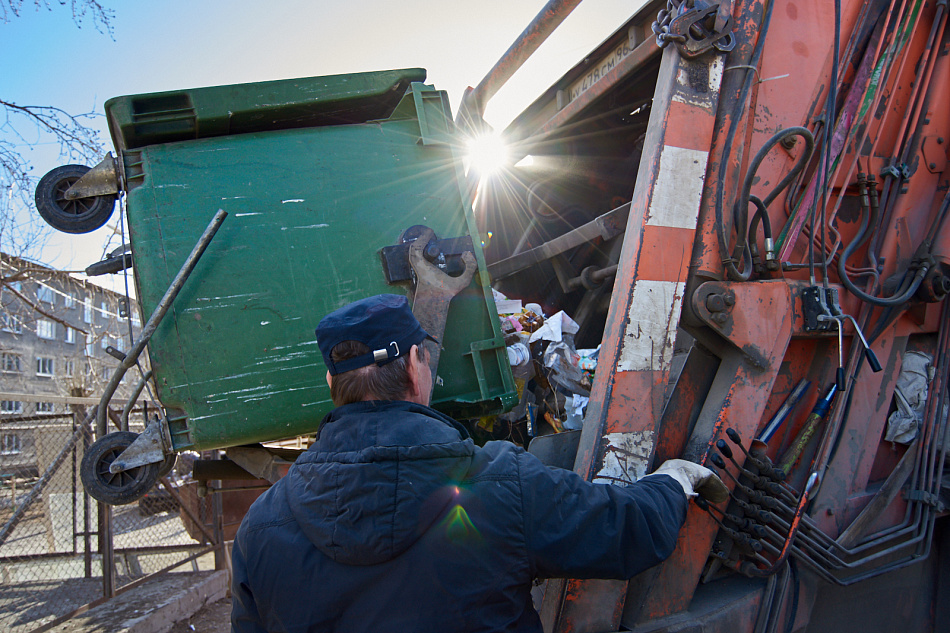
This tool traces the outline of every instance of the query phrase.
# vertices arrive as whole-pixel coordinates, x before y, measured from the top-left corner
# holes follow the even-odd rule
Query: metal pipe
[[[121,416],[120,429],[123,431],[128,431],[129,417],[132,409],[139,396],[147,383],[151,378],[153,374],[151,369],[140,378],[128,400],[124,408]]]
[[[773,563],[771,567],[764,569],[760,569],[750,562],[742,566],[743,572],[750,576],[759,577],[764,577],[774,574],[785,561],[791,550],[792,543],[799,528],[804,511],[810,496],[818,481],[818,473],[813,472],[809,477],[791,522],[789,532],[778,559]]]
[[[882,192],[880,197],[883,220],[878,228],[889,226],[893,204],[893,191],[895,183],[895,178],[883,178]],[[878,258],[884,237],[884,231],[877,230],[872,236],[867,252],[872,265],[876,268]],[[907,117],[906,113],[912,111],[913,103],[909,101],[907,110],[898,130],[900,134],[900,139],[895,140],[889,153],[884,155],[897,156],[901,155],[901,145],[905,133],[904,128],[907,122]],[[902,54],[896,77],[901,77],[906,63],[910,56],[909,47],[904,43]],[[879,84],[883,93],[887,86],[890,79],[891,67],[889,63],[886,75]],[[924,11],[917,11],[913,25],[907,32],[911,33],[915,31]],[[880,133],[869,151],[868,156],[876,156],[877,141],[885,136]],[[901,34],[897,31],[892,42],[895,56],[897,53],[897,41]],[[904,12],[898,25],[904,22],[908,14]]]
[[[474,89],[466,91],[458,115],[461,120],[464,110],[468,115],[477,114],[479,118],[483,116],[487,103],[573,10],[580,4],[581,0],[550,0],[542,9]]]
[[[843,554],[852,555],[874,548],[905,534],[916,531],[924,519],[924,513],[921,504],[908,504],[904,521],[897,525],[882,530],[865,538],[858,547],[846,548],[834,540],[831,545]],[[927,433],[928,438],[941,438],[946,421],[940,414],[939,410],[942,406],[942,399],[934,406],[936,394],[942,393],[950,367],[945,363],[934,379],[922,433]],[[910,489],[931,489],[933,480],[921,487],[921,479],[926,477],[924,469],[931,469],[937,464],[941,464],[936,481],[942,476],[942,462],[935,453],[939,451],[937,443],[927,442],[918,453],[911,479]],[[939,335],[937,359],[946,358],[950,350],[950,332],[945,324]],[[950,308],[944,307],[943,323],[950,323]],[[859,559],[862,563],[867,559]],[[912,512],[914,517],[910,518]]]
[[[847,549],[833,542],[835,549],[848,554],[882,546],[887,542],[909,533],[918,533],[913,537],[847,563],[834,555],[830,549],[821,552],[821,557],[829,559],[831,569],[853,569],[893,554],[914,544],[923,543],[912,552],[900,559],[858,575],[843,580],[833,576],[827,568],[800,551],[796,552],[796,558],[808,558],[808,565],[822,568],[814,570],[826,579],[843,586],[906,566],[927,556],[931,548],[935,515],[932,507],[914,503],[916,507],[915,518],[908,526],[893,533],[894,528],[883,530],[859,547]],[[919,489],[922,482],[924,491],[930,491],[935,481],[941,481],[946,445],[934,440],[942,437],[945,424],[942,415],[943,402],[940,396],[947,379],[947,365],[943,364],[933,386],[934,395],[928,404],[927,425],[922,429],[929,455],[925,463],[914,473],[912,489]],[[946,358],[949,336],[944,328],[939,345],[939,358]],[[893,532],[888,537],[880,536],[889,531]]]
[[[604,280],[615,276],[618,269],[618,265],[613,265],[602,268],[591,267],[583,271],[581,275],[567,280],[568,289],[575,290],[584,287],[591,286],[587,289],[593,289],[600,285]]]
[[[115,578],[115,563],[113,513],[113,507],[97,500],[98,526],[98,541],[99,545],[102,576],[103,598],[110,599],[116,595]]]
[[[119,384],[126,371],[134,365],[161,321],[170,308],[182,287],[227,215],[223,209],[219,209],[201,236],[140,333],[140,338],[133,346],[114,372],[101,398],[96,417],[97,439],[106,435],[106,409]]]
[[[806,218],[803,209],[810,207],[816,193],[816,179],[813,178],[804,188],[804,193],[798,200],[798,207],[792,205],[789,209],[789,220],[777,240],[780,249],[779,260],[784,262],[790,259],[795,243],[803,229]],[[881,80],[879,86],[885,86],[890,77],[892,67],[891,62],[897,51],[895,47],[889,47],[885,52],[884,70],[885,78]],[[889,33],[895,0],[893,0],[886,14],[887,16],[883,30],[884,35]],[[874,113],[877,101],[885,90],[879,89],[875,97],[874,105],[868,111]],[[907,0],[902,0],[898,11],[900,15],[904,14]],[[878,48],[885,41],[887,37],[883,35],[878,43]],[[814,240],[816,231],[812,231],[809,241]],[[825,121],[823,125],[834,125],[834,121]],[[792,200],[792,190],[787,199]]]

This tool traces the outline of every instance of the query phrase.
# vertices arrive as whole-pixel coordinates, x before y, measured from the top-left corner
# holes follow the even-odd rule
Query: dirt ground
[[[175,624],[169,633],[230,633],[230,613],[231,605],[230,598],[225,598],[207,605],[188,619]]]

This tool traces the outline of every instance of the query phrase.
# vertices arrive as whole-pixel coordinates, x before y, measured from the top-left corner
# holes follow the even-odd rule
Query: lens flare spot
[[[481,540],[481,535],[462,506],[457,504],[448,513],[442,521],[441,526],[445,531],[448,540],[457,544],[469,544]]]
[[[481,176],[489,176],[498,172],[509,164],[509,153],[507,145],[496,132],[482,134],[469,140],[467,144],[467,152],[468,162],[472,170]]]

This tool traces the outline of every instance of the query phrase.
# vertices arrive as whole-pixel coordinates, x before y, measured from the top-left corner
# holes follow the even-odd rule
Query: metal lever
[[[838,332],[839,350],[839,366],[837,371],[836,380],[839,391],[843,391],[846,387],[845,372],[843,365],[843,325],[845,320],[850,320],[863,347],[866,358],[872,371],[876,373],[881,371],[882,367],[876,355],[870,347],[860,327],[854,317],[845,313],[840,313],[829,316],[825,315],[818,315],[818,320],[826,322],[832,320],[836,322]]]
[[[839,363],[836,372],[836,383],[838,391],[844,392],[846,388],[846,373],[843,364],[843,324],[836,319],[838,344]]]
[[[873,372],[876,373],[881,371],[882,367],[876,355],[870,347],[861,329],[853,316],[846,314],[841,314],[842,318],[850,320],[854,326],[856,332],[864,348],[866,358]]]

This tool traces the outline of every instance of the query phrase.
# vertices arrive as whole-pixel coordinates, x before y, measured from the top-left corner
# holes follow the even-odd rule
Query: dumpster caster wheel
[[[166,456],[164,460],[159,464],[158,477],[159,478],[163,477],[170,473],[174,467],[176,463],[177,457],[177,453],[173,453],[170,455]]]
[[[82,165],[65,165],[52,170],[41,179],[35,191],[35,201],[38,212],[48,224],[60,231],[73,234],[87,233],[102,227],[112,215],[116,196],[108,195],[72,200],[66,199],[65,194],[69,188],[91,169]]]
[[[160,470],[166,462],[148,464],[117,473],[110,473],[109,468],[112,463],[137,437],[137,433],[127,432],[113,432],[99,439],[86,449],[80,468],[80,475],[84,488],[88,494],[99,501],[112,505],[122,505],[131,503],[142,497],[158,480]]]

